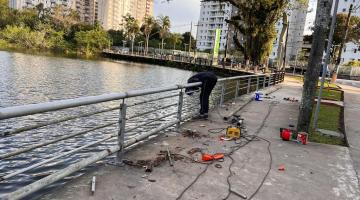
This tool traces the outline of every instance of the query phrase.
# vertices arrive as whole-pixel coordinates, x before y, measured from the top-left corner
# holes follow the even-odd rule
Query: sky
[[[200,6],[201,0],[172,0],[169,2],[166,0],[154,0],[154,15],[157,16],[162,15],[166,15],[170,17],[172,24],[171,32],[177,32],[181,33],[185,32],[190,31],[190,22],[192,21],[194,25],[195,25],[199,19],[200,11]],[[312,28],[315,17],[316,9],[316,4],[317,0],[310,0],[308,11],[312,11],[308,13],[304,34],[311,34],[310,26]],[[193,31],[192,32],[195,37],[196,35],[196,26],[193,27]]]
[[[199,18],[200,12],[200,0],[171,0],[169,3],[165,0],[154,0],[154,15],[157,16],[161,15],[165,15],[169,16],[171,21],[172,25],[171,31],[180,33],[189,32],[191,27],[190,23],[192,22],[195,26]],[[196,28],[197,27],[193,26],[193,30],[192,32],[195,37],[196,34]]]

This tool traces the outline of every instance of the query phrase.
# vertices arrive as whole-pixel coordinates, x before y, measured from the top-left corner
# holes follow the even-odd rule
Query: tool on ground
[[[224,159],[224,154],[220,153],[216,153],[218,154],[203,154],[202,156],[202,160],[205,161],[219,160],[220,161]]]
[[[280,171],[285,171],[285,165],[280,165],[278,169]]]
[[[92,177],[91,188],[91,194],[94,195],[95,191],[96,180],[96,176],[94,176]]]
[[[233,126],[229,126],[226,130],[226,138],[231,139],[239,139],[241,134],[241,129],[238,127]]]
[[[173,166],[173,162],[171,156],[171,154],[168,147],[167,148],[167,155],[169,162],[170,166]]]
[[[301,144],[306,145],[308,141],[308,134],[304,132],[297,132],[294,130],[292,130],[284,128],[280,128],[280,137],[285,141],[294,141],[298,143],[303,143]]]

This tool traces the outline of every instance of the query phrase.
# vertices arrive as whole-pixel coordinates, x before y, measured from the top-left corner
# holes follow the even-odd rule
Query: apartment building
[[[283,21],[281,20],[276,24],[276,28],[277,36],[273,43],[273,47],[272,51],[270,55],[270,59],[273,60],[283,59],[283,55],[277,55],[280,53],[279,46],[280,46],[284,52],[286,48],[286,54],[285,58],[286,60],[286,64],[289,64],[289,62],[294,61],[301,50],[303,43],[303,39],[306,22],[307,11],[308,5],[299,4],[299,2],[295,0],[291,0],[292,9],[288,9],[288,29],[285,34],[282,40],[282,42],[280,45],[279,42],[280,38],[283,27]]]
[[[138,20],[141,25],[145,16],[153,15],[153,0],[121,0],[123,1],[117,0],[98,0],[98,20],[103,27],[107,30],[111,29],[118,30],[123,28],[123,16],[129,14]]]
[[[9,7],[16,9],[34,8],[37,5],[41,3],[44,5],[44,8],[52,8],[56,6],[57,5],[61,5],[65,7],[63,8],[70,9],[75,9],[76,7],[76,0],[9,0]]]
[[[221,29],[220,44],[220,51],[225,50],[227,43],[229,43],[230,45],[229,38],[232,38],[232,31],[228,23],[224,20],[230,19],[232,15],[236,12],[233,6],[229,3],[220,3],[215,1],[213,2],[201,2],[200,17],[198,24],[196,39],[197,41],[196,46],[198,50],[209,50],[213,49],[215,41],[215,29]],[[230,44],[233,45],[233,43]]]
[[[81,21],[91,24],[94,24],[98,19],[97,20],[98,5],[98,1],[96,0],[76,0],[76,10],[78,11],[80,18]]]

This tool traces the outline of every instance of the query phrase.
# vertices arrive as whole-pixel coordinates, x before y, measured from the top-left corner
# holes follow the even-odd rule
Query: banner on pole
[[[213,51],[213,65],[218,65],[218,58],[220,46],[220,41],[221,29],[217,28],[215,31],[215,41]]]

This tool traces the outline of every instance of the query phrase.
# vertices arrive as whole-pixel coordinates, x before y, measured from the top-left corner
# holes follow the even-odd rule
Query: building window
[[[357,53],[357,49],[354,49],[354,53]]]
[[[346,12],[346,8],[345,8],[341,11]]]

